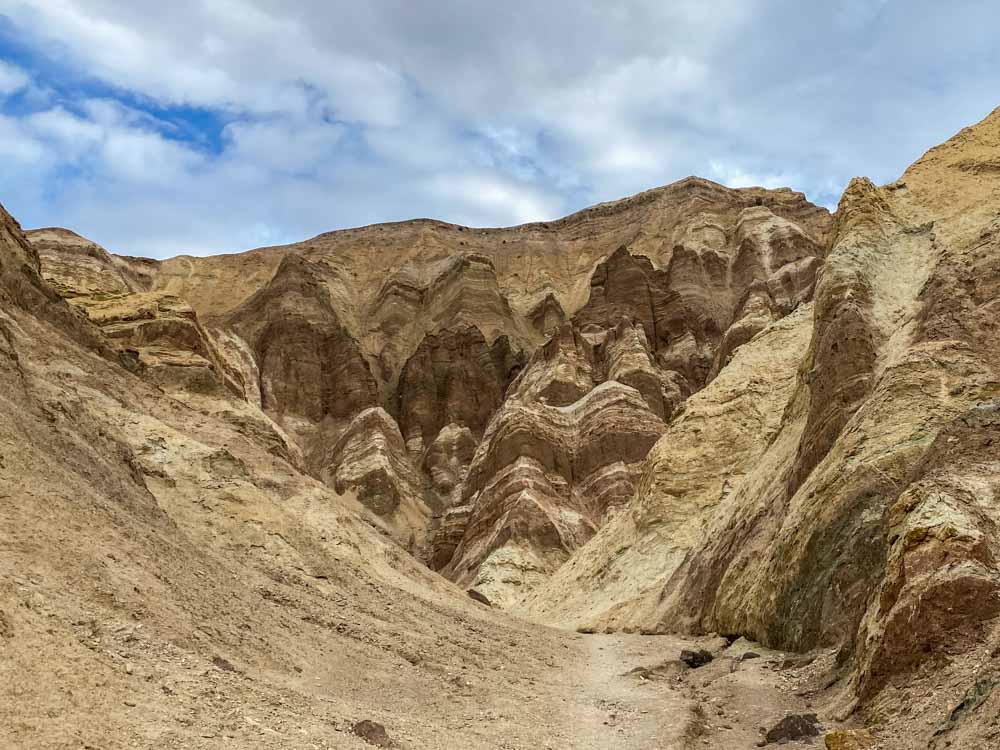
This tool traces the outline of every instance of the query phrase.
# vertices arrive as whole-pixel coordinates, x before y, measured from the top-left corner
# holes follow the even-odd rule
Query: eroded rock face
[[[463,485],[461,505],[466,506],[464,531],[444,572],[449,578],[482,591],[494,604],[509,605],[555,570],[576,549],[589,539],[610,513],[631,497],[639,463],[664,429],[662,421],[652,413],[638,391],[613,380],[593,388],[575,402],[565,405],[526,401],[514,394],[490,424]],[[450,526],[445,532],[453,540],[458,534]]]
[[[14,343],[16,321],[9,311],[14,308],[29,310],[41,320],[57,325],[76,342],[107,357],[119,359],[113,348],[100,338],[88,323],[84,314],[70,305],[43,277],[43,268],[38,251],[28,240],[17,221],[0,205],[0,295],[4,308],[0,322],[0,343],[7,366],[19,371],[18,359]]]
[[[216,258],[180,258],[144,264],[114,256],[71,234],[46,229],[33,240],[48,253],[47,272],[66,296],[106,319],[105,332],[144,360],[147,372],[194,372],[193,363],[267,414],[303,465],[339,492],[352,494],[405,545],[426,551],[430,564],[463,585],[477,587],[496,604],[507,606],[549,575],[632,497],[642,459],[689,396],[705,386],[739,345],[810,298],[831,223],[829,215],[788,190],[733,190],[692,178],[618,202],[595,207],[557,222],[486,231],[423,220],[331,233],[294,246]]]
[[[149,291],[157,263],[148,259],[120,257],[109,252],[99,245],[69,230],[56,228],[33,230],[26,233],[26,237],[41,259],[44,278],[64,297],[72,299],[77,297],[100,298],[104,295],[116,296],[132,292]]]
[[[775,442],[773,476],[786,477],[786,486],[748,494],[749,506],[735,510],[701,559],[706,567],[677,577],[667,592],[677,614],[700,598],[701,625],[756,633],[761,639],[800,649],[823,643],[845,643],[847,651],[860,647],[858,628],[892,557],[894,519],[890,511],[914,478],[914,471],[942,428],[972,406],[995,397],[998,380],[987,338],[976,341],[987,298],[976,304],[976,286],[991,284],[988,266],[980,264],[982,282],[962,289],[949,281],[951,268],[991,257],[989,236],[996,221],[998,185],[979,179],[971,181],[953,164],[1000,137],[996,115],[915,164],[899,183],[882,189],[857,180],[847,189],[838,214],[838,232],[817,290],[812,342],[804,359],[799,390],[785,417],[789,437],[794,437],[795,451],[785,455]],[[698,581],[711,569],[719,592],[711,605]],[[969,316],[962,332],[954,328],[954,307],[962,306]],[[761,507],[772,509],[750,524],[749,507]],[[755,563],[751,550],[767,550]]]
[[[149,290],[151,282],[150,269],[155,269],[155,262],[114,256],[98,245],[67,230],[46,229],[29,232],[26,237],[39,254],[43,276],[48,283],[99,327],[132,369],[168,391],[201,393],[228,392],[240,397],[246,396],[243,374],[232,366],[187,302],[169,293]]]
[[[358,501],[377,515],[387,520],[404,545],[415,553],[425,540],[422,532],[426,528],[430,511],[424,500],[423,481],[409,460],[398,426],[389,414],[379,407],[373,407],[363,411],[354,418],[330,450],[324,462],[321,477],[339,493],[354,493]]]
[[[423,468],[429,479],[440,506],[449,507],[457,503],[456,491],[460,489],[466,476],[477,446],[477,438],[468,426],[455,423],[449,423],[439,431],[434,441],[424,453],[423,460]]]
[[[502,402],[507,386],[521,364],[522,355],[511,350],[507,337],[499,337],[490,346],[477,326],[465,326],[445,329],[439,333],[426,336],[404,366],[399,378],[396,403],[404,436],[410,449],[419,453],[432,444],[446,423],[467,427],[477,438],[482,436],[487,424]]]
[[[440,348],[475,346],[477,337],[491,347],[500,339],[507,339],[507,349],[520,350],[536,341],[538,333],[530,329],[527,321],[513,311],[505,291],[500,287],[492,258],[484,254],[462,252],[436,260],[434,256],[412,260],[386,279],[364,311],[365,345],[379,363],[378,374],[391,388],[418,354],[426,355]],[[438,366],[448,359],[447,353],[436,353]]]
[[[962,684],[967,669],[986,670],[996,658],[1000,611],[995,450],[1000,376],[995,319],[1000,260],[1000,175],[989,168],[1000,151],[1000,109],[919,160],[895,183],[880,188],[861,178],[850,184],[838,208],[834,239],[817,276],[815,259],[799,254],[800,238],[749,211],[731,271],[747,282],[716,356],[716,373],[707,386],[689,399],[645,462],[640,486],[630,504],[518,607],[531,616],[571,626],[742,634],[772,646],[796,651],[835,645],[850,707],[860,705],[868,721],[896,721],[911,683],[933,671],[935,684]],[[981,724],[947,726],[972,746],[989,736]],[[759,228],[773,225],[768,251],[753,250]],[[815,277],[815,303],[803,305]],[[783,264],[777,274],[767,258]],[[748,341],[731,353],[729,343]],[[638,311],[651,307],[639,296]]]
[[[78,495],[112,519],[108,533],[135,523],[170,530],[171,549],[201,555],[182,535],[208,541],[200,504],[209,496],[250,561],[262,549],[285,566],[262,568],[268,588],[296,569],[322,581],[337,573],[321,543],[357,551],[341,558],[361,567],[370,546],[398,564],[407,548],[462,587],[534,619],[575,628],[738,634],[782,650],[834,649],[843,704],[873,724],[899,720],[910,682],[930,672],[961,700],[937,733],[969,747],[989,746],[996,734],[975,718],[975,707],[995,708],[1000,636],[1000,504],[997,499],[1000,384],[1000,110],[921,158],[893,185],[852,180],[834,217],[790,190],[732,190],[696,177],[544,224],[485,230],[423,220],[330,233],[299,244],[227,256],[149,261],[118,257],[65,230],[39,230],[26,239],[13,219],[0,210],[0,369],[10,421],[4,451],[71,477],[54,506]],[[42,341],[54,331],[65,341],[62,365],[52,367]],[[288,506],[299,520],[259,521]],[[13,507],[21,524],[36,524],[23,503]],[[89,402],[66,383],[84,376]],[[321,517],[322,536],[297,535]],[[932,740],[922,721],[915,746]],[[345,519],[356,519],[361,532],[345,533]],[[422,568],[428,586],[446,585]],[[182,518],[183,535],[167,519]]]
[[[729,237],[719,224],[695,223],[688,231],[693,237],[674,247],[664,270],[656,269],[648,258],[631,254],[623,247],[597,268],[592,276],[590,299],[574,318],[583,329],[605,327],[627,319],[642,325],[646,346],[662,369],[682,377],[689,392],[700,388],[726,363],[734,350],[772,322],[812,298],[816,272],[822,261],[823,248],[799,227],[762,206],[742,209]]]
[[[291,254],[283,260],[271,282],[252,297],[233,315],[231,326],[247,342],[254,353],[260,380],[260,397],[264,409],[296,421],[304,420],[315,425],[325,419],[348,420],[362,410],[378,403],[377,385],[360,345],[343,323],[321,266]]]
[[[808,304],[769,328],[737,352],[730,364],[704,389],[690,397],[642,462],[635,477],[635,496],[617,514],[542,587],[520,602],[516,609],[533,618],[565,626],[599,629],[635,628],[657,629],[662,589],[690,552],[713,533],[704,521],[718,509],[734,502],[734,493],[746,475],[754,470],[781,426],[782,417],[794,393],[800,353],[809,343],[813,310]]]

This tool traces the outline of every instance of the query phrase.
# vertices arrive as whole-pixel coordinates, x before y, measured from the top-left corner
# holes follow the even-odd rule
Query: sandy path
[[[587,635],[582,642],[581,658],[566,669],[567,688],[571,690],[572,702],[562,723],[564,728],[563,747],[591,750],[624,747],[640,750],[679,750],[685,747],[684,734],[692,718],[692,704],[669,679],[646,679],[628,672],[637,667],[652,667],[676,656],[680,646],[670,638],[617,635]]]
[[[559,750],[702,750],[754,750],[761,738],[761,728],[774,726],[784,716],[818,711],[801,692],[808,684],[816,685],[815,669],[832,660],[832,653],[827,653],[811,667],[780,669],[786,655],[743,642],[728,650],[720,647],[721,639],[687,639],[671,636],[647,636],[620,634],[576,635],[572,658],[560,664],[558,680],[549,683],[547,692],[535,696],[542,715],[554,714],[545,728],[537,728],[544,741],[531,746]],[[716,654],[711,664],[691,670],[677,660],[682,650],[708,648]],[[822,747],[822,736],[809,740],[782,743],[782,750]],[[738,658],[751,645],[761,656],[744,662]],[[823,722],[828,729],[835,727],[828,714]]]

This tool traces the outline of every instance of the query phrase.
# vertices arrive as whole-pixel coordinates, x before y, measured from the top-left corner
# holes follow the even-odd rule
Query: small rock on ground
[[[765,735],[759,746],[770,744],[801,740],[816,737],[820,734],[817,714],[792,714],[784,718],[768,731]]]
[[[381,748],[395,748],[396,746],[392,739],[388,735],[384,726],[376,722],[368,720],[362,720],[355,723],[352,727],[352,732],[369,744]]]
[[[712,654],[706,650],[702,649],[696,650],[683,649],[680,653],[679,659],[693,669],[703,666],[709,663],[713,660]]]

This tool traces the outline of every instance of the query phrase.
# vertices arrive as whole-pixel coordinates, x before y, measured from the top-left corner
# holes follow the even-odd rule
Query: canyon
[[[425,219],[329,232],[300,243],[225,255],[156,260],[115,254],[66,228],[23,229],[0,209],[0,654],[0,739],[9,747],[654,748],[718,747],[971,748],[1000,745],[1000,466],[996,456],[1000,410],[1000,108],[923,156],[892,184],[853,179],[833,213],[790,189],[728,188],[695,176],[550,222],[484,230]]]

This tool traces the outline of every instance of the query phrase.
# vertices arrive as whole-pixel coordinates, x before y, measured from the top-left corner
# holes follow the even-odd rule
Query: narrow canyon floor
[[[609,748],[614,747],[655,748],[716,747],[720,748],[753,747],[761,741],[765,731],[790,714],[809,714],[809,702],[794,692],[792,677],[776,668],[785,661],[781,655],[770,652],[752,651],[744,641],[721,651],[718,658],[694,670],[676,658],[683,651],[696,652],[725,645],[725,641],[692,641],[671,636],[611,635],[592,634],[573,639],[570,662],[559,671],[564,689],[542,697],[542,701],[561,701],[564,721],[551,725],[541,747]],[[760,655],[745,661],[740,657],[747,653]],[[785,747],[808,746],[786,741]]]
[[[765,745],[764,734],[788,716],[815,714],[810,697],[821,687],[815,667],[831,655],[786,655],[740,640],[729,645],[723,638],[686,639],[674,636],[626,634],[580,634],[512,621],[509,639],[500,651],[485,633],[479,645],[489,655],[484,665],[458,661],[432,667],[433,676],[417,690],[407,671],[422,665],[386,669],[394,655],[348,668],[337,656],[294,667],[286,675],[219,657],[209,659],[150,642],[135,625],[107,626],[98,657],[105,664],[94,672],[59,669],[48,675],[20,675],[33,685],[14,692],[41,700],[27,711],[12,711],[8,702],[0,715],[4,747],[156,748],[357,748],[527,750],[547,748],[568,750],[722,748],[750,748]],[[53,632],[36,634],[30,654],[7,654],[17,660],[40,657],[45,663],[64,664],[65,645]],[[90,677],[101,694],[102,708],[85,722],[67,703],[82,708],[79,693]],[[823,733],[840,725],[821,717],[813,737],[773,745],[789,749],[823,746]],[[712,653],[712,661],[694,668],[680,661],[681,652],[702,653]],[[28,607],[44,608],[44,596],[28,596]]]

